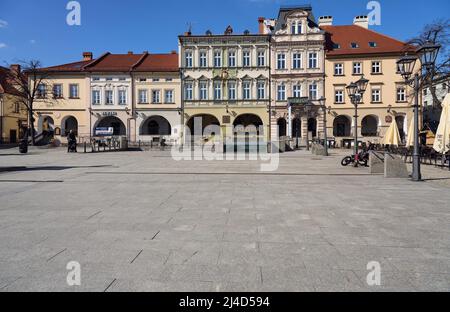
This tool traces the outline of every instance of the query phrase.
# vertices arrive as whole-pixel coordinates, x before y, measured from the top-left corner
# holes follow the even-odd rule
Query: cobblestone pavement
[[[138,152],[68,155],[62,150],[31,150],[29,155],[18,156],[16,150],[0,150],[0,291],[421,291],[450,291],[450,172],[428,167],[424,168],[425,182],[414,183],[404,179],[385,179],[379,175],[369,175],[366,168],[342,168],[339,164],[343,152],[335,150],[330,158],[317,157],[303,151],[281,155],[279,170],[272,172],[261,172],[257,161],[174,161],[168,152]],[[66,280],[70,260],[81,264],[81,287],[69,287]],[[367,263],[377,261],[381,266],[381,286],[368,286],[366,278],[369,273]]]

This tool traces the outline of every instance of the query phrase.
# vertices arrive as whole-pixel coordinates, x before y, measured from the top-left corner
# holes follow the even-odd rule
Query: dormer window
[[[377,47],[377,43],[375,42],[369,42],[369,47],[373,48]]]
[[[302,22],[300,21],[293,21],[291,25],[291,34],[295,35],[302,34],[303,30],[302,29]]]
[[[334,43],[333,45],[333,49],[340,49],[341,47],[342,46],[338,43]]]
[[[351,43],[351,48],[354,49],[359,48],[359,44],[354,42]]]

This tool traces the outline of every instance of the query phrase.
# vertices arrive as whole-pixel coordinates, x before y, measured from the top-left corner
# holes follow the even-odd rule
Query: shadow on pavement
[[[99,165],[97,166],[44,166],[28,167],[22,166],[4,167],[0,167],[0,173],[3,172],[19,172],[38,171],[59,171],[73,169],[80,169],[95,168],[99,168],[114,167],[110,165]]]

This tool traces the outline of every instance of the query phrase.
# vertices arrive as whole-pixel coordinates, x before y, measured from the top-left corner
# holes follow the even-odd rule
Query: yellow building
[[[20,65],[12,65],[11,68],[5,68],[0,66],[0,144],[17,143],[22,137],[24,129],[27,127],[27,111],[20,99],[21,94],[18,92],[10,78],[12,74],[21,74]]]
[[[364,76],[369,82],[362,102],[358,107],[358,135],[361,142],[368,142],[379,143],[392,122],[397,122],[401,137],[405,140],[413,114],[413,110],[411,106],[411,89],[405,85],[403,78],[397,71],[396,61],[404,55],[407,48],[407,44],[368,29],[368,20],[366,16],[356,17],[353,25],[337,26],[332,26],[332,17],[319,17],[319,26],[327,32],[327,40],[325,68],[325,90],[326,104],[328,108],[328,136],[335,138],[339,147],[350,147],[354,136],[354,123],[355,109],[346,91],[346,86]]]

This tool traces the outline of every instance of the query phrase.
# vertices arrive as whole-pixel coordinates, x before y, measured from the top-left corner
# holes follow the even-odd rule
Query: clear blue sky
[[[20,60],[39,59],[46,66],[66,63],[80,60],[83,51],[93,51],[95,57],[107,51],[114,53],[139,52],[147,50],[151,52],[168,52],[177,49],[177,36],[187,30],[188,23],[192,24],[194,33],[202,34],[209,28],[215,33],[222,33],[229,23],[237,33],[247,29],[257,33],[257,17],[276,17],[280,5],[311,3],[316,17],[323,15],[333,15],[335,24],[350,24],[354,16],[368,13],[366,7],[369,0],[313,0],[309,1],[267,0],[165,0],[161,1],[145,0],[79,0],[81,7],[81,26],[67,26],[66,20],[68,0],[0,0],[0,64],[11,63]],[[450,0],[381,0],[382,25],[370,28],[402,40],[412,38],[422,29],[425,24],[447,16],[450,11]]]

